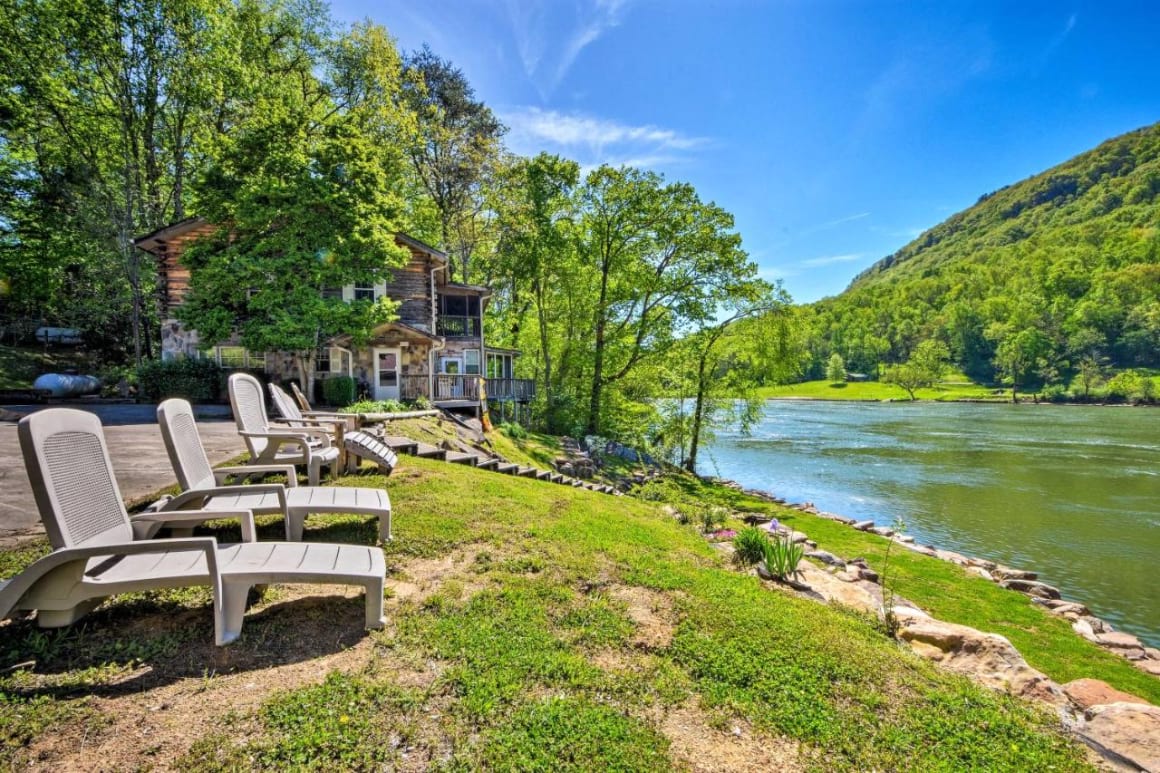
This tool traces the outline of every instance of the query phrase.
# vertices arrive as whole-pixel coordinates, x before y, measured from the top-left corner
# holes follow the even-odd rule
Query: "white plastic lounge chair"
[[[351,513],[377,516],[379,523],[379,537],[383,542],[391,539],[391,505],[387,492],[380,489],[344,487],[298,487],[293,465],[250,465],[238,467],[211,468],[198,432],[192,408],[186,400],[175,398],[161,402],[156,411],[166,449],[182,493],[160,505],[161,512],[194,508],[205,512],[247,510],[257,514],[284,514],[287,541],[302,540],[305,518],[312,513]],[[224,485],[231,476],[245,477],[255,473],[286,473],[288,484]],[[136,528],[139,537],[150,536],[160,528],[158,524],[148,523]]]
[[[321,477],[321,467],[325,465],[333,471],[339,461],[339,449],[331,443],[329,430],[319,427],[278,428],[269,425],[261,386],[257,379],[248,374],[236,373],[230,376],[228,382],[230,399],[235,421],[251,455],[251,463],[258,465],[281,464],[299,464],[307,466],[309,483],[313,486],[318,485]]]
[[[134,541],[131,522],[120,497],[99,419],[92,414],[70,409],[48,409],[23,418],[18,427],[19,440],[37,506],[54,551],[26,568],[20,575],[0,585],[0,619],[18,611],[36,610],[40,627],[57,627],[72,624],[110,595],[162,588],[208,585],[212,588],[216,643],[223,646],[240,636],[248,590],[255,585],[293,582],[356,585],[366,588],[366,626],[372,628],[382,627],[385,564],[381,549],[363,546],[274,542],[254,543],[255,531],[252,512],[213,512],[212,517],[238,517],[241,522],[243,543],[220,546],[213,537],[182,538]],[[170,512],[141,515],[136,518],[174,525],[206,519],[204,512]]]
[[[304,414],[292,398],[278,385],[270,382],[269,389],[273,403],[285,423],[291,427],[320,426],[333,428],[332,442],[342,448],[347,458],[346,469],[351,472],[358,470],[358,459],[365,459],[377,465],[383,474],[389,475],[397,463],[398,457],[390,447],[369,433],[357,429],[358,414],[313,412]]]

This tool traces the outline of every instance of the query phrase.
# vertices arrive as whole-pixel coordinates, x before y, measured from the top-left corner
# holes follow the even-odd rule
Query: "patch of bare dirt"
[[[274,693],[320,683],[333,671],[357,672],[366,668],[374,650],[374,640],[362,630],[363,600],[360,590],[343,586],[328,587],[324,596],[317,585],[279,585],[272,601],[248,612],[242,640],[226,648],[214,647],[207,610],[189,610],[166,620],[163,615],[145,615],[133,622],[132,629],[163,629],[192,624],[205,629],[205,635],[189,638],[175,655],[146,663],[112,683],[92,688],[91,705],[101,713],[104,722],[57,728],[34,741],[26,752],[30,769],[99,771],[144,768],[166,770],[197,740],[211,732],[224,730],[238,742],[258,731],[251,715]]]
[[[806,769],[799,756],[799,745],[793,741],[756,734],[746,721],[730,721],[724,729],[715,727],[708,714],[699,707],[694,700],[668,712],[659,723],[659,729],[671,743],[670,752],[675,762],[694,771],[751,771],[764,773],[771,770],[790,772]]]
[[[672,599],[664,593],[637,586],[613,586],[608,589],[609,595],[627,606],[627,613],[637,629],[631,640],[633,645],[648,649],[662,649],[668,647],[672,640],[675,630],[675,616]]]
[[[403,602],[421,603],[435,593],[450,579],[462,580],[462,592],[469,594],[482,589],[487,585],[474,573],[469,571],[482,547],[478,546],[467,546],[438,559],[415,558],[404,562],[387,578],[386,585],[391,592],[391,598],[387,600],[388,607]]]

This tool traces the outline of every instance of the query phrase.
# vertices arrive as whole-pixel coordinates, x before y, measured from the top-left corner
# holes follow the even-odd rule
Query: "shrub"
[[[429,410],[433,407],[433,403],[425,396],[421,395],[412,400],[412,407],[416,410]]]
[[[528,432],[523,426],[516,423],[505,422],[498,427],[504,434],[513,439],[524,439],[528,437]]]
[[[181,397],[193,402],[216,402],[221,395],[222,371],[215,361],[189,358],[169,360],[156,360],[143,362],[136,373],[141,395],[153,403],[170,397]]]
[[[750,526],[740,531],[733,539],[734,555],[732,560],[743,566],[752,566],[765,558],[765,548],[769,541],[768,535],[762,530],[756,527]]]
[[[322,383],[322,391],[324,402],[328,405],[336,406],[347,405],[354,402],[357,396],[357,384],[355,378],[348,376],[331,376],[324,379]]]
[[[381,401],[363,400],[356,402],[350,403],[343,408],[343,412],[356,413],[385,413],[402,412],[408,409],[397,400],[385,400]]]
[[[784,581],[797,573],[797,566],[804,555],[804,546],[799,543],[794,543],[789,536],[769,539],[764,547],[764,561],[767,571],[775,578],[780,581]]]
[[[723,526],[726,518],[727,512],[725,508],[717,506],[711,506],[701,510],[699,518],[701,523],[703,532],[708,533],[719,527]]]
[[[1043,400],[1054,403],[1061,403],[1066,402],[1069,398],[1069,394],[1063,386],[1059,384],[1052,384],[1043,389],[1041,395]]]

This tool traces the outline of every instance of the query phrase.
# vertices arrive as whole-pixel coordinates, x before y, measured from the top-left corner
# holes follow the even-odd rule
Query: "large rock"
[[[1139,669],[1154,676],[1160,677],[1160,660],[1154,659],[1140,659],[1134,661],[1133,664]]]
[[[1143,645],[1138,638],[1130,634],[1122,632],[1096,633],[1096,643],[1105,648],[1119,655],[1132,660],[1143,660],[1146,656]]]
[[[895,532],[889,527],[881,526],[883,527],[873,527],[869,529],[869,532],[887,538],[894,536]]]
[[[998,578],[1004,580],[1010,579],[1031,580],[1037,580],[1039,575],[1035,572],[1010,568],[999,564],[992,572]]]
[[[1160,707],[1129,702],[1118,702],[1109,704],[1093,706],[1085,712],[1085,721],[1075,730],[1080,738],[1107,759],[1120,764],[1147,771],[1160,771]]]
[[[970,565],[965,568],[966,574],[973,576],[989,581],[994,581],[993,577],[989,571],[983,567],[979,566]]]
[[[842,568],[846,568],[846,561],[827,551],[821,550],[815,550],[806,553],[806,557],[814,559],[831,566]]]
[[[1105,682],[1097,679],[1087,678],[1081,678],[1065,684],[1062,688],[1064,693],[1074,705],[1083,711],[1095,706],[1121,702],[1149,705],[1147,701],[1138,697],[1116,689]]]
[[[1064,703],[1065,699],[1058,686],[1042,673],[1030,667],[1013,645],[1002,635],[982,632],[966,626],[931,619],[911,618],[902,621],[898,636],[908,643],[915,652],[936,662],[949,670],[968,675],[978,682],[992,688],[1026,698],[1034,698],[1058,705]]]
[[[1059,599],[1061,594],[1058,589],[1045,583],[1032,580],[1020,579],[1005,579],[1000,584],[1001,587],[1018,591],[1030,595],[1046,599]]]
[[[866,520],[858,522],[852,524],[852,528],[862,531],[868,531],[874,527],[874,521],[870,520]]]

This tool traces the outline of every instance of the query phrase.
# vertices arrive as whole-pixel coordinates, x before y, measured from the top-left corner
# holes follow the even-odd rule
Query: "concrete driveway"
[[[170,467],[152,405],[70,403],[62,406],[4,406],[7,411],[24,414],[50,407],[72,407],[98,414],[105,426],[106,439],[122,496],[128,502],[138,501],[177,483]],[[27,534],[39,534],[43,531],[19,448],[16,423],[0,421],[0,539]],[[196,411],[201,438],[212,464],[218,464],[242,454],[245,450],[227,406],[197,406]]]

